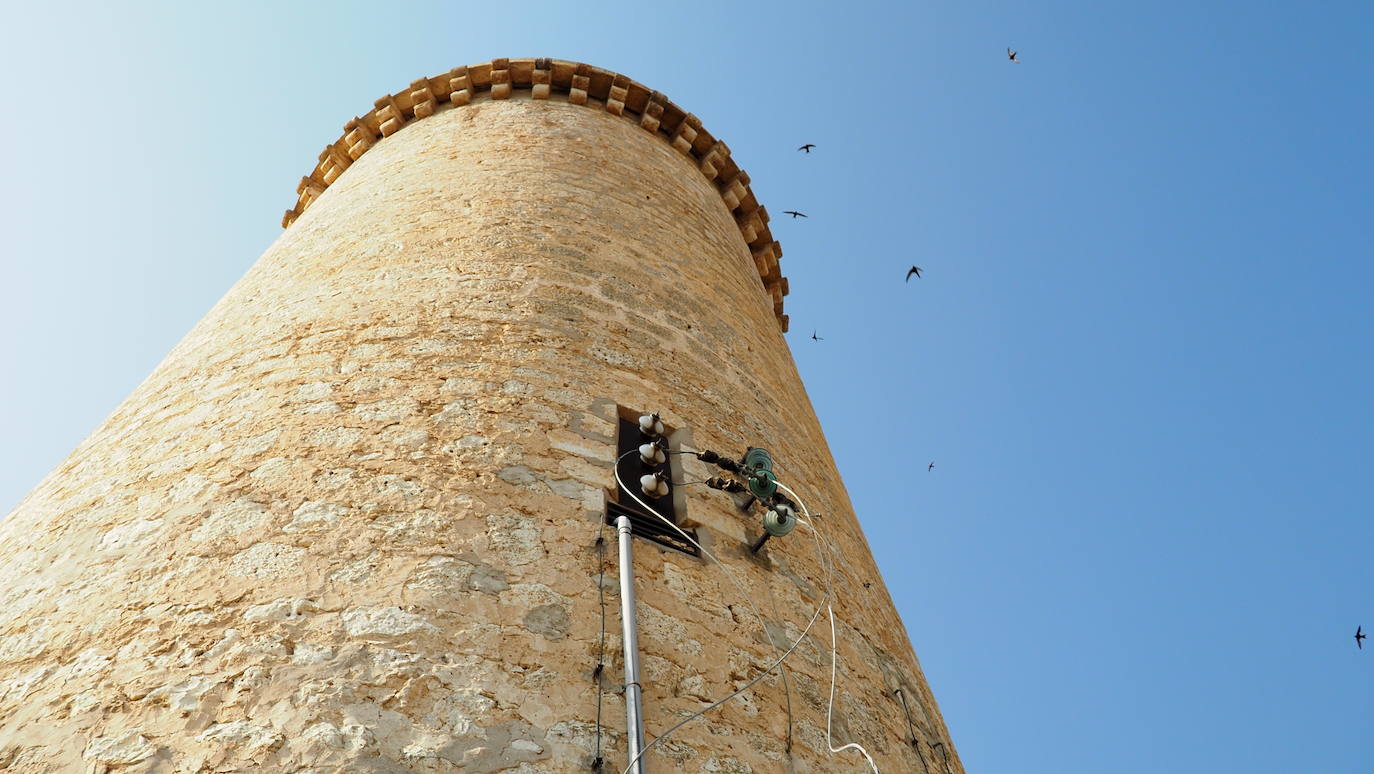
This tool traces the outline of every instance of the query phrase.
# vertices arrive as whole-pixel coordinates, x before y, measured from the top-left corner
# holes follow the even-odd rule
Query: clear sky
[[[969,771],[1047,773],[1374,771],[1374,648],[1354,649],[1355,625],[1373,629],[1370,439],[1374,424],[1374,196],[1373,3],[1081,2],[1031,3],[354,3],[145,4],[115,11],[109,4],[5,3],[0,34],[0,390],[0,513],[9,510],[126,396],[274,239],[297,182],[345,121],[416,78],[500,56],[552,56],[610,67],[666,93],[728,142],[774,219],[790,284],[791,345],[867,533]],[[782,209],[806,211],[808,220],[780,220]],[[902,282],[914,262],[926,277]]]

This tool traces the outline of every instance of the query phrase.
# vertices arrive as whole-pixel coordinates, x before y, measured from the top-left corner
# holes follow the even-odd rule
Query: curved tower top
[[[343,135],[320,153],[316,167],[297,184],[297,203],[283,215],[282,226],[287,228],[354,162],[378,142],[409,124],[449,107],[466,105],[482,95],[493,100],[509,99],[516,90],[528,91],[533,100],[562,100],[627,118],[646,131],[664,136],[673,148],[693,161],[704,177],[718,189],[727,209],[734,216],[783,331],[788,331],[788,317],[783,312],[783,297],[788,294],[788,280],[780,273],[781,247],[771,234],[768,213],[751,191],[749,175],[738,167],[725,142],[714,137],[694,114],[688,113],[662,94],[623,75],[587,64],[547,58],[498,58],[489,62],[453,68],[449,72],[413,82],[408,88],[375,100],[374,109],[345,123]]]

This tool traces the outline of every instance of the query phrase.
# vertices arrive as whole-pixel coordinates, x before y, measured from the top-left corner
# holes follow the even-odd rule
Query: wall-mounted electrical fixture
[[[777,502],[770,506],[763,518],[763,533],[751,547],[751,552],[757,553],[770,538],[786,536],[795,528],[797,521],[795,511],[788,502]]]
[[[622,514],[629,518],[633,535],[694,556],[699,555],[699,550],[683,536],[682,531],[695,538],[695,532],[680,525],[686,506],[685,499],[674,483],[683,479],[679,454],[671,454],[680,431],[667,426],[658,413],[642,413],[621,407],[618,412],[616,465],[618,481],[615,499],[607,502],[606,522],[613,525]],[[673,525],[681,527],[681,533]]]
[[[663,436],[666,431],[665,424],[660,420],[660,415],[656,413],[641,415],[638,419],[638,424],[642,435],[647,438],[651,439],[655,439]]]
[[[749,513],[756,502],[763,503],[766,509],[762,520],[763,534],[751,545],[751,551],[756,554],[770,538],[785,536],[794,530],[797,523],[796,504],[780,493],[773,469],[774,462],[771,454],[765,449],[758,447],[748,447],[743,457],[737,461],[709,450],[696,453],[698,458],[745,479],[741,481],[714,476],[704,483],[711,488],[732,493],[749,493],[736,504],[744,513]]]
[[[664,448],[667,442],[660,436],[654,440],[643,444],[638,447],[640,458],[642,463],[647,466],[657,466],[661,465],[667,461],[667,457]]]
[[[763,528],[770,535],[776,537],[782,537],[792,532],[798,522],[795,511],[789,503],[779,502],[771,506],[765,515],[763,521]]]
[[[655,499],[666,497],[671,493],[667,477],[662,471],[656,470],[640,477],[639,482],[642,491],[649,499]]]
[[[750,492],[757,500],[767,502],[777,491],[777,485],[776,478],[772,471],[773,461],[771,454],[765,449],[751,446],[747,451],[742,462],[742,472],[746,479]]]

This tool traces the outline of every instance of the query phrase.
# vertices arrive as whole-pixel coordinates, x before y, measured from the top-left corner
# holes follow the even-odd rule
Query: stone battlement
[[[675,149],[689,158],[715,187],[739,227],[783,332],[788,329],[788,318],[783,312],[783,297],[788,294],[788,281],[780,272],[781,248],[768,227],[769,215],[749,188],[750,178],[733,160],[728,146],[705,129],[697,117],[685,111],[664,96],[623,75],[586,64],[546,58],[500,59],[453,69],[446,73],[413,82],[408,88],[376,100],[374,109],[345,123],[343,135],[320,153],[316,167],[299,182],[297,204],[283,215],[282,228],[288,228],[341,174],[368,149],[413,121],[427,117],[447,106],[462,106],[481,99],[502,100],[511,98],[515,90],[527,90],[533,100],[556,99],[605,111],[634,121],[644,130],[661,136]]]

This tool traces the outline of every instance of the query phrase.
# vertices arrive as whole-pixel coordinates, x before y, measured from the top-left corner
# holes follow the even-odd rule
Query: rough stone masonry
[[[625,767],[614,550],[599,564],[596,543],[612,481],[617,416],[656,409],[698,449],[770,448],[781,476],[808,501],[835,550],[838,675],[832,744],[862,743],[886,774],[963,770],[869,550],[783,339],[785,287],[766,217],[725,145],[664,96],[600,68],[547,59],[512,59],[471,66],[416,82],[351,122],[301,183],[283,235],[117,410],[0,525],[0,770],[19,772],[588,772],[599,736],[609,772]],[[804,530],[748,553],[760,526],[718,491],[687,486],[685,521],[748,589],[748,601],[715,564],[642,541],[635,541],[647,739],[745,683],[797,638],[823,597],[827,574]],[[789,660],[787,686],[776,676],[675,734],[647,756],[650,772],[867,772],[860,754],[826,749],[831,640],[824,615]],[[605,600],[607,669],[595,681]],[[707,467],[684,454],[686,479],[702,480]]]

